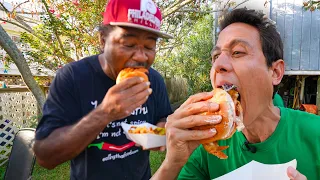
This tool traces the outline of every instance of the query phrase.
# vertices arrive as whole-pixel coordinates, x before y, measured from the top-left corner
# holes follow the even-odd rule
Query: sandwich
[[[116,84],[118,84],[123,80],[128,78],[137,76],[143,78],[145,83],[146,82],[149,81],[148,76],[147,77],[148,70],[144,68],[135,68],[129,67],[131,68],[125,68],[122,70],[121,70],[116,79]]]
[[[191,128],[197,130],[202,130],[215,128],[217,132],[216,135],[210,138],[204,139],[200,141],[204,148],[207,152],[216,156],[221,159],[227,159],[228,157],[223,151],[230,146],[219,146],[218,143],[219,140],[224,140],[230,138],[236,131],[236,130],[240,131],[244,128],[243,119],[243,114],[241,105],[239,99],[239,94],[234,88],[226,90],[219,88],[214,88],[213,93],[213,98],[206,100],[209,101],[214,102],[219,104],[219,110],[215,112],[205,112],[200,114],[205,115],[221,115],[222,119],[219,124],[211,125],[200,126]]]

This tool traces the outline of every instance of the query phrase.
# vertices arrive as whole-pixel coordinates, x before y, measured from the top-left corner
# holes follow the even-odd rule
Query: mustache
[[[131,63],[126,63],[125,65],[126,69],[128,67],[137,68],[141,67],[140,68],[142,67],[147,68],[148,66],[149,65],[145,62],[129,62]]]

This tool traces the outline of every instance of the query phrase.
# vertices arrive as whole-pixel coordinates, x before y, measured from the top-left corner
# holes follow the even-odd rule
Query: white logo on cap
[[[141,0],[140,6],[140,10],[138,9],[128,9],[128,20],[129,22],[138,23],[148,27],[158,30],[160,29],[161,22],[159,18],[155,16],[158,10],[156,5],[155,4],[152,0]]]
[[[157,10],[157,8],[153,1],[151,0],[141,0],[141,2],[140,7],[141,11],[148,11],[152,14],[156,14]]]

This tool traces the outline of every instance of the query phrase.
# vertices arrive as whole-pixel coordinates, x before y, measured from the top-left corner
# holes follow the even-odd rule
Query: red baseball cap
[[[149,31],[158,35],[163,38],[173,38],[173,36],[166,33],[160,31],[161,22],[162,20],[162,16],[160,10],[155,3],[151,0],[110,0],[107,5],[104,13],[103,14],[103,24],[106,25],[110,24],[111,25],[131,27]]]

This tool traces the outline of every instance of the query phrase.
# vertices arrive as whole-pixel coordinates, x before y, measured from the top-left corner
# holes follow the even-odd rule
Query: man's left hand
[[[307,180],[306,176],[305,176],[295,169],[290,166],[287,168],[287,174],[290,179],[291,180]]]

